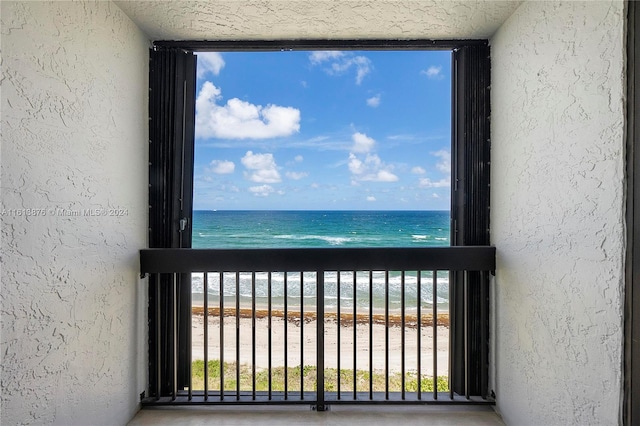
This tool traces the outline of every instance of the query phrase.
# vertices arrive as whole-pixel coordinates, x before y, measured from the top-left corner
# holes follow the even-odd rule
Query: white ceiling
[[[488,39],[518,7],[522,1],[448,0],[279,0],[239,0],[175,1],[114,1],[152,40],[234,40],[329,39]]]

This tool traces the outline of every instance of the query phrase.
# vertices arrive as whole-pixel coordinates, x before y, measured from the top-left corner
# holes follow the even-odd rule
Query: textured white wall
[[[496,376],[497,407],[507,424],[522,425],[617,424],[620,410],[624,244],[624,2],[531,2],[525,2],[492,38],[492,239],[497,248],[498,269],[495,286]]]
[[[2,424],[125,424],[137,410],[138,395],[145,387],[144,286],[137,277],[139,249],[146,246],[147,202],[147,115],[148,41],[126,15],[111,2],[0,2],[2,38],[2,155],[1,159],[2,257],[1,286]],[[93,209],[92,215],[109,208],[124,208],[123,216],[85,216],[82,209]],[[44,216],[24,216],[24,209],[43,209]]]
[[[425,38],[486,38],[492,35],[519,5],[520,1],[468,0],[253,0],[147,1],[126,1],[115,1],[151,38],[159,40],[181,40],[296,39],[357,39],[388,38],[392,39]]]

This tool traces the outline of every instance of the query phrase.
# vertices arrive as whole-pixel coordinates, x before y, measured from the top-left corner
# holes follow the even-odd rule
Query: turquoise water
[[[449,211],[193,211],[193,248],[285,248],[340,247],[428,247],[449,245]],[[355,288],[352,272],[326,272],[325,277],[325,308],[330,309],[337,305],[339,287],[341,307],[352,307],[354,301],[359,308],[367,309],[369,305],[369,273],[356,272]],[[316,282],[315,272],[287,273],[287,301],[290,306],[315,306]],[[405,277],[405,302],[408,309],[415,309],[419,297],[422,308],[431,308],[433,301],[433,280],[431,272],[421,272],[421,295],[417,294],[418,274],[408,272]],[[383,309],[385,297],[385,275],[380,272],[373,272],[373,309]],[[389,279],[390,309],[398,309],[401,304],[401,292],[402,280],[399,272],[391,272]],[[448,273],[439,273],[437,280],[437,303],[440,310],[448,309],[449,288],[448,283]],[[272,301],[275,307],[282,306],[284,299],[284,274],[275,272],[272,277]],[[257,273],[256,278],[256,305],[266,306],[268,300],[267,273]],[[222,291],[225,299],[234,300],[236,292],[235,274],[222,274]],[[240,299],[242,304],[250,304],[252,287],[250,274],[240,274]],[[220,274],[211,272],[208,276],[208,296],[213,303],[220,297]],[[192,274],[193,297],[203,297],[203,274]]]
[[[449,211],[193,211],[193,235],[192,242],[194,248],[283,248],[338,247],[428,247],[449,245]]]

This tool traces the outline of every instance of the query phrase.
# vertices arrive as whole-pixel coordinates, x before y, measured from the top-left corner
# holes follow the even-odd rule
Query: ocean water
[[[448,211],[194,211],[192,246],[196,248],[265,248],[356,247],[425,247],[449,245],[449,226],[450,216]]]
[[[324,247],[432,247],[449,245],[449,211],[194,211],[192,246],[196,248],[301,248]],[[338,290],[341,308],[353,307],[354,301],[359,309],[369,309],[369,275],[365,272],[356,273],[355,284],[352,272],[326,272],[325,277],[325,308],[331,309],[337,306]],[[286,294],[288,306],[313,306],[316,302],[316,278],[313,272],[287,274]],[[417,295],[418,277],[416,272],[406,272],[404,281],[406,310],[416,309],[418,299],[424,309],[432,308],[433,300],[433,278],[431,272],[421,272],[421,294]],[[208,295],[212,303],[217,303],[221,290],[220,281],[222,278],[222,293],[228,306],[235,301],[236,287],[235,273],[209,273],[208,278]],[[384,309],[385,293],[385,275],[380,272],[373,272],[373,310]],[[436,288],[436,302],[440,311],[448,309],[449,284],[447,272],[438,273]],[[389,291],[390,309],[400,309],[402,278],[399,272],[391,271],[389,278]],[[272,302],[275,309],[283,306],[285,294],[284,274],[275,272],[272,276]],[[268,304],[268,277],[266,273],[257,273],[256,278],[256,305],[263,307]],[[240,274],[239,287],[240,301],[243,306],[250,306],[252,287],[250,274]],[[192,274],[192,286],[195,300],[203,298],[203,274]]]

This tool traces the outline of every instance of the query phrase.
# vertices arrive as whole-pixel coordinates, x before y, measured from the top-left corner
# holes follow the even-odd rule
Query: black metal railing
[[[437,304],[443,292],[448,293],[449,273],[462,274],[463,280],[451,280],[451,285],[460,285],[465,308],[470,284],[489,281],[489,273],[495,269],[495,247],[484,247],[224,250],[210,249],[147,249],[140,252],[141,274],[150,274],[150,386],[143,405],[304,403],[322,411],[330,404],[377,403],[493,403],[486,391],[474,396],[467,385],[456,393],[452,384],[457,381],[467,384],[475,380],[470,375],[467,347],[474,345],[487,346],[489,342],[470,342],[466,331],[476,321],[466,310],[463,316],[466,322],[463,351],[454,350],[447,326],[448,314]],[[193,347],[202,345],[201,384],[194,384]],[[453,357],[464,359],[460,371],[450,369]],[[193,316],[201,326],[194,338],[191,324]],[[202,294],[201,300],[191,297],[192,291]],[[437,333],[446,331],[447,342]],[[309,360],[309,344],[315,356]],[[423,358],[432,359],[428,367]],[[182,337],[181,330],[190,330]]]

